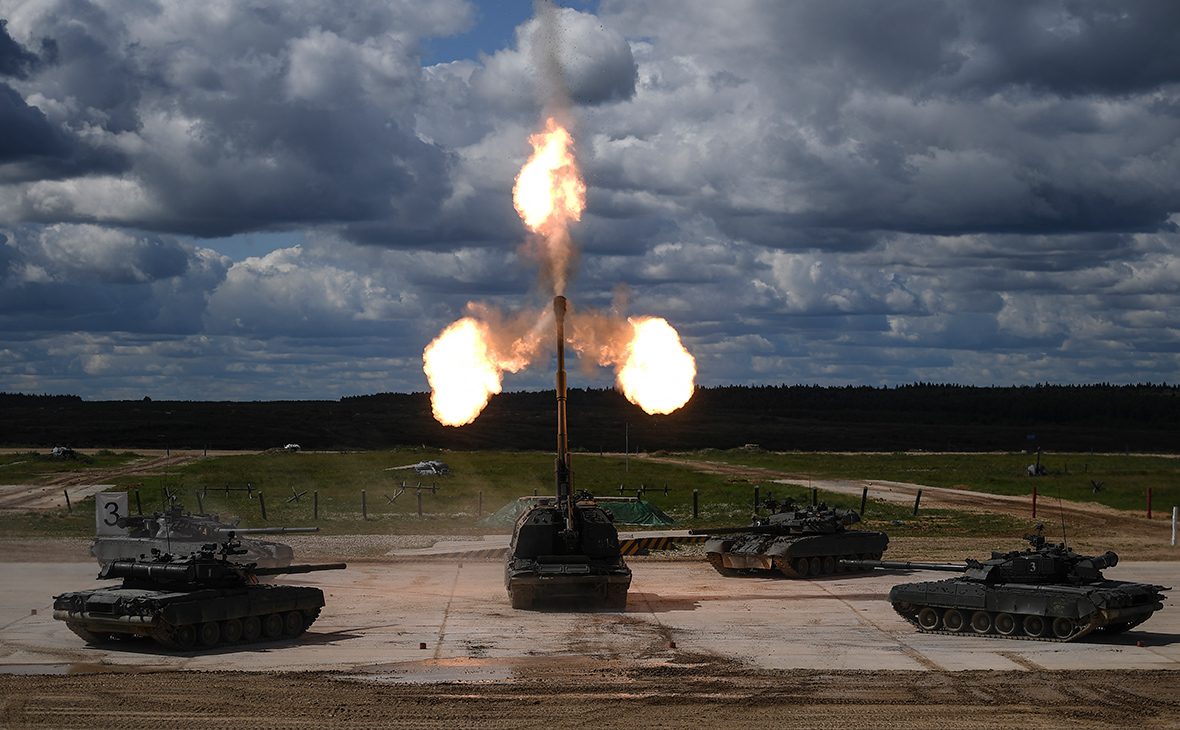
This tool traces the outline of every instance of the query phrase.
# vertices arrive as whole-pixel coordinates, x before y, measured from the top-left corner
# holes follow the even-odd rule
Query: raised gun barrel
[[[842,559],[838,562],[845,567],[878,568],[905,570],[927,570],[949,572],[965,572],[972,566],[965,564],[949,564],[903,561],[862,560],[850,559]]]

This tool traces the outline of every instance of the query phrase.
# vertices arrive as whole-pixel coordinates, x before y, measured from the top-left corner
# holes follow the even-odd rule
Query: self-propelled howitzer
[[[945,571],[963,574],[947,580],[898,584],[891,589],[889,599],[897,613],[923,632],[1059,641],[1073,641],[1097,629],[1111,634],[1126,631],[1147,620],[1157,610],[1162,610],[1163,586],[1105,579],[1101,571],[1117,565],[1118,555],[1110,551],[1098,556],[1079,555],[1062,544],[1047,545],[1038,525],[1038,534],[1024,536],[1031,546],[1023,551],[994,552],[988,561],[967,560],[963,565],[918,562],[865,560],[843,562],[850,567]]]
[[[756,518],[750,526],[690,530],[690,534],[710,535],[704,548],[711,565],[723,575],[735,575],[748,571],[778,571],[788,577],[807,577],[856,570],[843,564],[842,559],[879,558],[888,545],[888,536],[882,532],[845,529],[861,519],[855,510],[829,509],[824,503],[814,506],[798,507],[789,500],[766,500],[762,505],[777,511],[769,516]]]
[[[320,588],[258,583],[258,577],[343,569],[345,563],[261,568],[251,563],[237,563],[229,559],[242,551],[232,536],[219,546],[211,543],[183,557],[155,550],[150,558],[121,559],[105,564],[97,579],[121,579],[121,585],[64,593],[54,597],[54,616],[89,643],[100,644],[131,636],[145,636],[168,648],[182,650],[297,637],[317,618],[325,602]]]
[[[564,323],[566,299],[558,295],[553,302],[556,322],[558,363],[556,380],[558,441],[555,465],[556,496],[528,508],[516,522],[505,564],[505,585],[513,608],[531,608],[537,599],[574,598],[592,601],[606,608],[620,610],[625,609],[632,572],[623,559],[612,514],[594,501],[592,495],[583,491],[575,492],[566,425],[566,375],[564,365]]]

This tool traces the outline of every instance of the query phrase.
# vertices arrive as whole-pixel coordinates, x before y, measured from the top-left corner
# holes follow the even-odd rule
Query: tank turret
[[[217,514],[186,512],[181,504],[173,504],[165,510],[148,515],[120,516],[115,524],[126,531],[126,535],[96,537],[90,552],[103,564],[122,559],[149,555],[153,549],[174,554],[183,554],[198,551],[207,543],[225,541],[231,533],[236,535],[242,544],[241,551],[234,559],[240,562],[251,562],[261,567],[280,567],[292,564],[294,553],[290,546],[282,543],[242,536],[265,535],[279,535],[317,532],[319,527],[281,527],[241,528],[235,523],[222,522]]]
[[[553,500],[545,500],[527,509],[516,522],[505,564],[505,585],[513,608],[531,608],[537,599],[569,598],[590,599],[607,608],[621,610],[625,608],[632,575],[622,556],[617,533],[611,512],[595,502],[589,492],[573,490],[573,473],[566,429],[566,376],[564,364],[564,321],[567,300],[560,296],[554,298],[558,357],[556,381],[557,401],[557,456],[555,462],[556,495]]]
[[[888,545],[888,536],[881,532],[845,529],[860,521],[860,515],[853,510],[828,508],[826,504],[798,507],[791,499],[779,500],[767,499],[761,506],[775,511],[767,517],[758,517],[748,526],[689,530],[690,534],[709,536],[704,548],[711,565],[724,575],[735,575],[751,571],[777,571],[788,577],[808,577],[856,570],[841,561],[846,560],[879,558]]]
[[[131,636],[145,636],[168,648],[187,650],[199,644],[202,648],[299,636],[318,616],[324,604],[323,592],[319,588],[258,583],[258,577],[343,569],[345,563],[264,567],[232,560],[245,552],[231,531],[226,542],[204,544],[199,551],[180,556],[154,549],[150,557],[114,560],[101,567],[98,580],[121,579],[121,585],[64,593],[54,597],[54,616],[87,642],[99,644]]]
[[[1031,545],[1022,551],[994,552],[989,560],[967,560],[962,564],[869,560],[846,560],[841,563],[851,568],[876,568],[957,572],[963,575],[939,581],[897,584],[891,590],[888,598],[899,615],[924,632],[977,635],[1058,641],[1072,641],[1097,629],[1116,634],[1134,628],[1162,608],[1164,586],[1109,580],[1100,571],[1118,565],[1118,556],[1110,550],[1099,556],[1080,555],[1063,544],[1047,544],[1039,524],[1036,533],[1023,536]]]

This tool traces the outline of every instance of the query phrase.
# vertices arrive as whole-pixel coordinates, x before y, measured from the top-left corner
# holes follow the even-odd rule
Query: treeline
[[[979,387],[917,383],[895,387],[731,386],[699,389],[685,407],[669,415],[648,416],[613,389],[570,389],[568,399],[570,448],[588,451],[725,449],[754,444],[769,450],[899,451],[904,450],[1009,451],[1023,450],[1180,453],[1180,388],[1164,384],[1001,387]],[[41,449],[62,445],[80,448],[266,449],[297,442],[304,449],[385,449],[403,445],[458,450],[485,449],[554,450],[556,442],[556,409],[553,391],[497,394],[474,423],[458,428],[441,426],[432,418],[428,393],[387,393],[342,398],[338,401],[212,402],[191,401],[84,401],[76,396],[46,396],[0,393],[0,446]]]

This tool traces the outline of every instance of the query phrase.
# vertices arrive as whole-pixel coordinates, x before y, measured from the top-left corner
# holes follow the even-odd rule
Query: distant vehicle
[[[446,463],[436,460],[429,460],[427,461],[421,461],[414,465],[414,470],[416,474],[423,475],[443,475],[451,473],[449,467]]]
[[[123,584],[60,594],[54,597],[54,618],[61,621],[86,642],[98,645],[133,636],[145,636],[170,649],[189,650],[198,645],[202,648],[296,637],[315,621],[325,603],[322,590],[312,587],[260,584],[257,577],[342,569],[346,564],[309,565],[263,568],[230,559],[244,554],[232,533],[220,547],[211,543],[182,558],[155,550],[150,558],[120,559],[103,566],[97,579],[121,578]]]
[[[851,567],[957,571],[964,575],[940,581],[895,584],[888,597],[897,613],[922,632],[1064,642],[1076,640],[1098,629],[1111,634],[1124,632],[1145,621],[1163,607],[1163,586],[1105,579],[1100,570],[1116,566],[1118,558],[1111,550],[1099,556],[1078,555],[1063,544],[1047,545],[1038,524],[1036,535],[1024,535],[1031,547],[1023,551],[993,552],[989,561],[967,560],[965,565],[893,561],[845,561]]]
[[[147,515],[120,516],[114,521],[118,527],[126,529],[126,535],[97,536],[91,548],[91,554],[104,564],[117,560],[145,556],[154,550],[174,554],[185,554],[200,550],[207,543],[224,541],[229,534],[242,535],[273,535],[317,532],[319,527],[287,527],[241,528],[235,523],[222,522],[216,514],[185,512],[182,505],[174,504],[164,512]],[[292,548],[286,544],[247,537],[239,540],[241,552],[234,553],[243,562],[250,562],[264,568],[284,567],[291,564],[294,556]]]
[[[845,529],[861,519],[855,510],[830,509],[825,505],[798,507],[790,499],[782,500],[766,500],[763,505],[777,512],[764,518],[758,518],[749,526],[690,530],[690,534],[709,536],[704,549],[710,564],[723,575],[738,575],[745,572],[777,571],[788,577],[799,578],[852,571],[838,561],[842,559],[866,558],[879,559],[888,546],[889,538],[884,532]]]
[[[284,450],[291,452],[297,452],[301,451],[300,444],[290,443],[285,445]]]
[[[76,452],[71,447],[55,446],[50,453],[51,458],[65,460],[69,460],[77,458]]]

